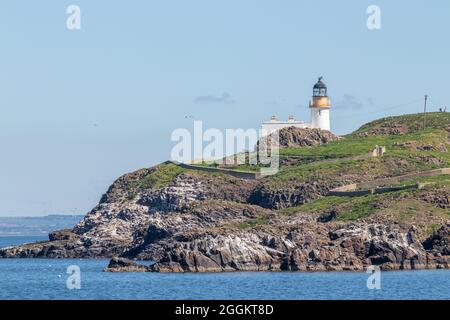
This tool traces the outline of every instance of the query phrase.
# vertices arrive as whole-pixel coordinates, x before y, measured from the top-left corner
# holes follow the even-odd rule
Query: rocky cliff
[[[303,147],[311,147],[328,143],[328,142],[340,140],[341,138],[327,130],[304,128],[291,127],[287,127],[277,131],[278,137],[278,143],[280,147],[292,148]],[[263,146],[270,145],[274,135],[270,135],[264,138],[259,141]]]
[[[124,175],[115,181],[96,206],[73,229],[61,230],[50,233],[48,241],[1,249],[0,258],[113,258],[106,271],[205,272],[248,270],[298,271],[339,270],[363,270],[369,265],[378,265],[383,269],[449,268],[450,259],[449,241],[450,227],[450,178],[442,177],[426,180],[427,185],[424,189],[360,197],[327,197],[328,190],[337,186],[440,167],[450,166],[450,157],[447,151],[450,144],[449,119],[436,121],[435,127],[423,132],[411,125],[413,118],[407,121],[398,118],[363,127],[351,135],[339,139],[330,133],[304,130],[289,130],[283,134],[288,155],[313,156],[317,160],[306,162],[282,162],[279,174],[257,180],[245,180],[222,174],[183,169],[169,162]],[[370,152],[375,144],[388,145],[385,157],[349,160],[349,156]],[[135,264],[132,260],[150,260],[156,263],[148,267]],[[397,128],[401,124],[403,135],[379,128]],[[437,148],[417,148],[422,145],[441,146]],[[340,151],[346,159],[340,159]]]

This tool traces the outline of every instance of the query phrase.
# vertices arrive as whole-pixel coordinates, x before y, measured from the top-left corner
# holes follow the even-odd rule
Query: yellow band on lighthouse
[[[316,108],[329,109],[330,107],[329,98],[327,97],[313,97],[309,105],[310,108]]]

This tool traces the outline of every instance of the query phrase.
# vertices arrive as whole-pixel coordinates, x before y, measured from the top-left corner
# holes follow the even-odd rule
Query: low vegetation
[[[375,212],[376,208],[375,202],[379,196],[377,195],[369,195],[361,197],[324,197],[304,205],[280,210],[279,213],[287,215],[293,215],[301,213],[309,213],[323,215],[323,220],[329,220],[348,221],[355,220],[366,217]],[[326,216],[334,212],[339,212],[338,216],[326,219]]]
[[[186,171],[186,170],[174,164],[170,163],[163,163],[156,167],[156,169],[141,179],[139,186],[144,189],[158,189],[162,188],[167,187],[172,180],[182,173]]]
[[[423,131],[422,124],[422,115],[412,115],[393,117],[375,121],[365,125],[353,133],[346,136],[341,140],[329,142],[328,144],[307,148],[281,148],[280,153],[285,157],[292,156],[300,159],[308,159],[309,163],[302,162],[286,165],[282,165],[278,174],[267,179],[267,184],[274,187],[294,181],[303,181],[323,177],[331,182],[343,176],[350,175],[360,177],[361,181],[383,177],[394,176],[411,172],[415,172],[445,167],[450,167],[450,113],[430,113],[427,118],[427,128]],[[360,156],[369,154],[377,145],[386,147],[387,153],[381,158],[365,158]]]
[[[384,132],[386,128],[395,128],[395,131],[391,130],[390,133],[399,133],[397,134],[416,132],[423,130],[423,116],[422,112],[417,114],[412,114],[397,116],[382,118],[368,123],[362,126],[351,135],[360,135],[360,134],[377,132],[381,128]],[[427,113],[426,120],[426,128],[431,129],[436,129],[440,130],[449,128],[450,122],[450,113],[436,112]]]
[[[409,115],[380,119],[367,124],[340,140],[312,147],[280,148],[281,160],[280,171],[275,175],[262,179],[260,185],[269,190],[278,190],[295,189],[300,183],[325,183],[332,187],[351,183],[367,181],[450,166],[450,113],[430,113],[427,117],[427,129],[423,129],[422,114]],[[403,191],[390,194],[377,194],[358,197],[322,197],[302,205],[290,207],[277,212],[283,216],[290,216],[300,213],[308,213],[323,215],[336,214],[329,219],[340,221],[350,221],[368,217],[384,208],[379,204],[402,201],[395,197],[401,197],[414,191]],[[186,170],[170,163],[164,163],[141,180],[140,188],[160,188],[168,185],[170,181]],[[450,186],[450,175],[432,177],[414,178],[402,181],[399,185],[419,183],[427,183],[437,187],[442,186]],[[245,229],[268,223],[266,216],[237,223],[232,227]],[[418,211],[411,207],[401,207],[397,212],[399,220],[408,219]],[[225,166],[229,169],[243,171],[259,171],[263,165],[245,165]],[[369,154],[376,145],[386,147],[387,153],[382,157],[361,157]],[[440,208],[434,211],[435,206],[421,203],[430,212],[443,213]],[[218,167],[216,163],[202,163],[203,166]],[[291,157],[296,161],[282,161]],[[192,170],[201,174],[215,174]]]

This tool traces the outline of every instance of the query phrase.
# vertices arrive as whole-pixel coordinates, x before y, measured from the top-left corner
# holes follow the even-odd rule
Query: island
[[[280,130],[280,168],[278,174],[263,177],[229,174],[233,172],[255,172],[260,168],[247,165],[233,166],[201,163],[196,166],[185,166],[170,161],[123,175],[112,184],[96,206],[73,228],[50,232],[49,240],[0,249],[0,258],[107,258],[112,260],[106,271],[189,272],[257,271],[361,271],[374,264],[384,270],[450,268],[450,112],[427,113],[427,126],[423,126],[422,113],[384,118],[365,124],[353,133],[339,137],[328,131],[316,128],[285,127]],[[139,260],[148,260],[153,264],[140,264]]]

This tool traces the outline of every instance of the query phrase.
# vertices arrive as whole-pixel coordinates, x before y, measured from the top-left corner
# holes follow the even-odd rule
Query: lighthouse
[[[311,113],[311,117],[310,128],[317,128],[330,131],[330,102],[327,93],[327,88],[325,84],[322,80],[324,78],[320,77],[317,82],[313,88],[313,95],[310,101],[309,106]]]
[[[329,98],[327,94],[327,87],[320,76],[313,88],[313,94],[312,98],[309,102],[309,107],[311,114],[311,118],[309,123],[301,120],[296,120],[292,114],[287,121],[279,120],[273,115],[270,120],[262,122],[261,129],[263,135],[268,135],[274,132],[288,127],[305,128],[316,128],[330,131],[330,107],[331,107]]]

